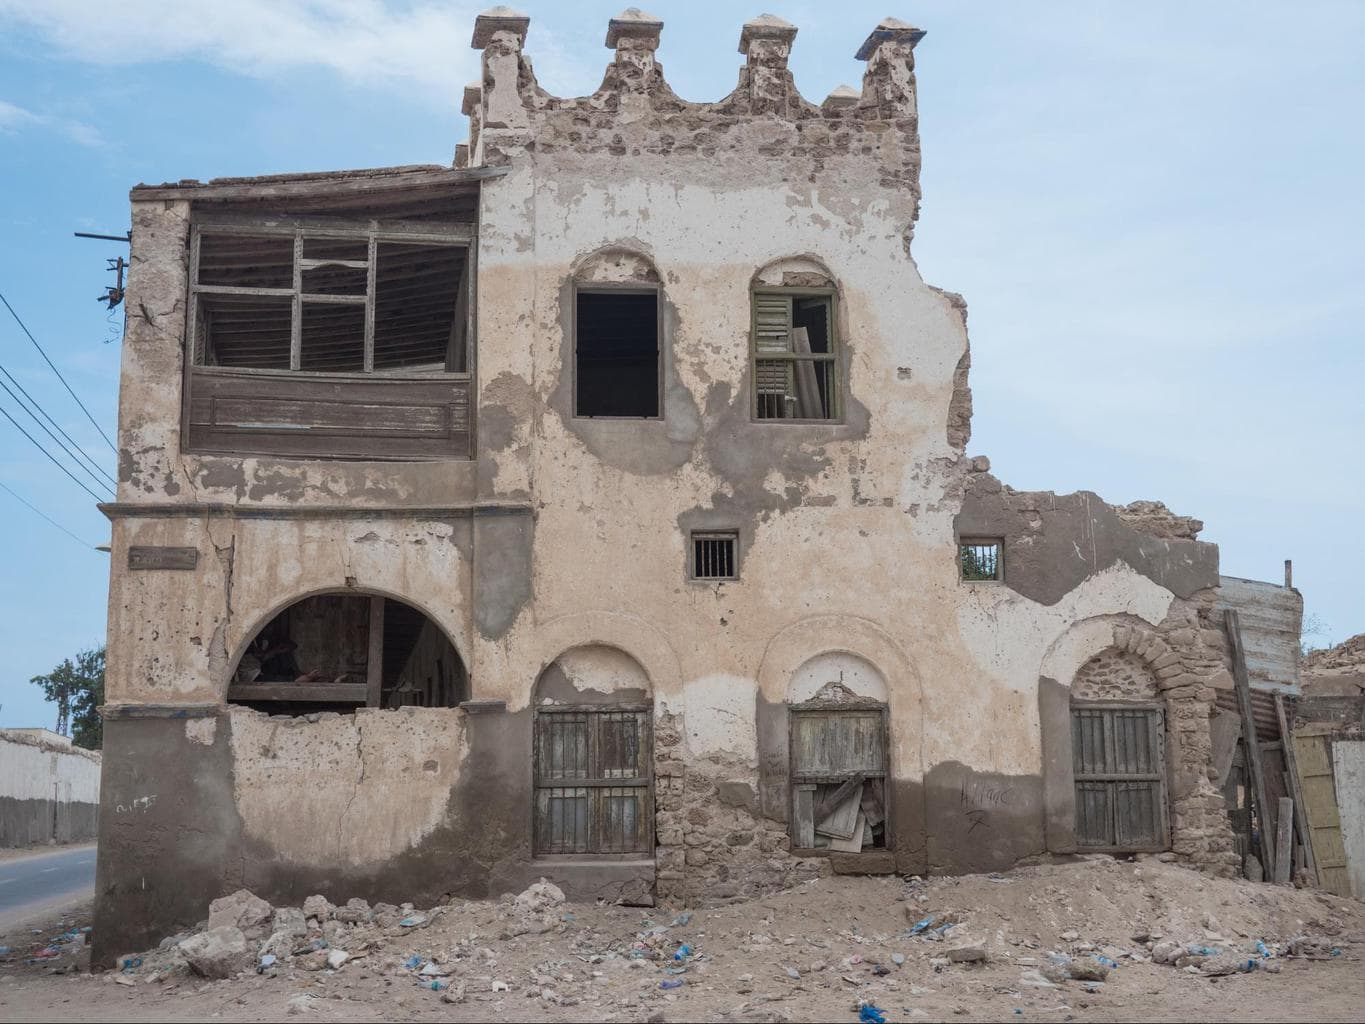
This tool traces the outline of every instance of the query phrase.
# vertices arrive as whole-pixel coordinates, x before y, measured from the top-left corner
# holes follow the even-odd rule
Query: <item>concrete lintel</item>
[[[764,14],[745,23],[742,28],[738,49],[740,53],[748,54],[751,41],[757,39],[772,39],[790,44],[796,36],[798,31],[797,27],[784,19],[770,14]]]
[[[877,48],[884,42],[908,42],[912,49],[927,33],[897,18],[887,17],[876,27],[860,47],[856,54],[856,60],[868,61]]]
[[[471,48],[482,50],[487,47],[496,33],[503,31],[509,31],[515,34],[519,48],[524,45],[529,27],[530,17],[509,7],[499,5],[477,16],[471,41]]]
[[[617,49],[622,39],[652,39],[657,43],[661,35],[663,21],[654,16],[635,7],[630,7],[610,19],[605,44],[607,48]]]
[[[111,502],[96,506],[111,520],[130,518],[219,518],[269,520],[327,519],[344,520],[398,519],[413,520],[454,520],[478,517],[534,515],[533,506],[523,503],[486,502],[443,506],[420,506],[410,507],[392,506],[369,508],[353,506],[256,506],[219,503],[159,503]]]

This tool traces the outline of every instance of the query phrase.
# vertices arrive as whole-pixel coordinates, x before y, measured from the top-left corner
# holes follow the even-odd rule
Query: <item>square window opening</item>
[[[999,581],[1003,579],[1003,542],[999,540],[975,539],[964,539],[959,544],[958,557],[961,579],[970,582]]]
[[[734,580],[738,578],[737,546],[738,538],[735,532],[692,533],[692,560],[690,577],[695,580]]]
[[[835,421],[839,416],[838,366],[833,294],[811,294],[784,292],[755,292],[753,298],[755,417],[762,420],[780,420]]]
[[[603,291],[578,291],[575,306],[575,415],[582,417],[657,418],[660,413],[660,355],[657,292]]]

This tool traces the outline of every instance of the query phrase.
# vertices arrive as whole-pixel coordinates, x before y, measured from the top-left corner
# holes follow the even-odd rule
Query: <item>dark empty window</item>
[[[1002,545],[998,540],[963,540],[959,546],[959,562],[962,579],[966,581],[997,581],[1002,579],[1003,568],[1001,555]]]
[[[737,561],[736,557],[737,537],[733,532],[692,533],[692,578],[700,580],[728,580],[737,578]]]
[[[575,414],[584,417],[652,418],[659,416],[660,356],[658,321],[658,297],[656,292],[611,291],[579,291],[576,296],[575,345]]]

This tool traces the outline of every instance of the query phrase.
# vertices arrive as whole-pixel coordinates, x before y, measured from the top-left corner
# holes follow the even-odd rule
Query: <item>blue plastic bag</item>
[[[865,1024],[886,1024],[885,1012],[871,1003],[862,1005],[859,1011],[859,1020]]]

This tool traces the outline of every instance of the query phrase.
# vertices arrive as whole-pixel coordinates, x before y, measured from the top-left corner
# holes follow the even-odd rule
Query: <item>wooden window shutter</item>
[[[792,354],[792,298],[787,295],[763,293],[754,293],[756,369],[756,386],[760,395],[793,395],[793,365],[789,362],[764,361],[764,356],[771,354]]]

